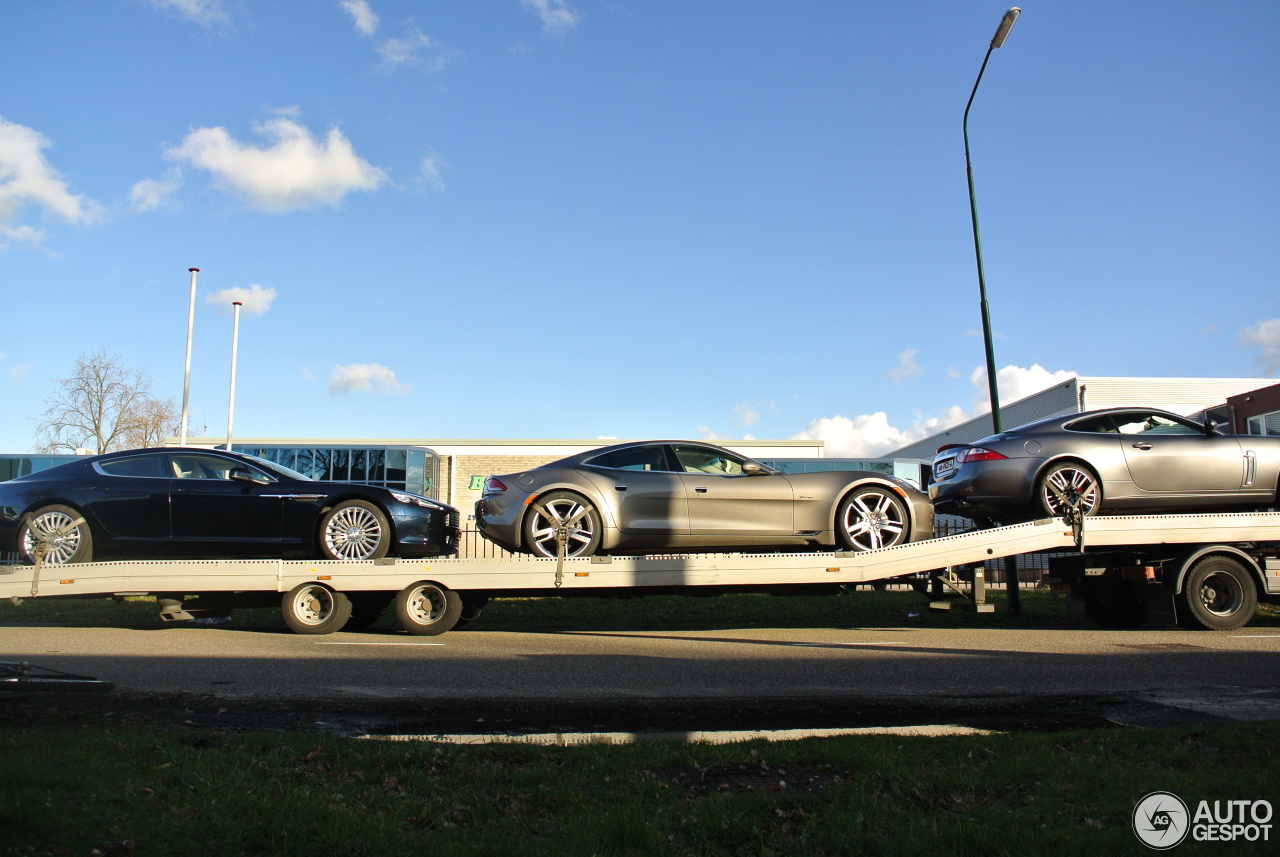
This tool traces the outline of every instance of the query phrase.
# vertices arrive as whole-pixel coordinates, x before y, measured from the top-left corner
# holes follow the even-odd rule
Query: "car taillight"
[[[498,479],[494,477],[490,477],[485,481],[483,493],[488,494],[501,493],[507,490],[507,486]]]
[[[972,447],[956,455],[956,461],[961,464],[982,461],[1000,460],[1008,458],[1007,456],[989,449],[977,447]]]

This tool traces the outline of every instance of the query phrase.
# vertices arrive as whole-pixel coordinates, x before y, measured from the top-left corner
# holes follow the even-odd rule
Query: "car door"
[[[583,470],[613,507],[619,530],[629,535],[644,536],[686,535],[689,531],[689,514],[684,485],[678,473],[672,470],[664,444],[645,444],[613,451],[584,462]]]
[[[1208,494],[1240,491],[1245,476],[1245,460],[1239,441],[1232,435],[1207,435],[1201,427],[1190,421],[1174,420],[1160,413],[1132,413],[1116,420],[1123,451],[1133,482],[1144,493]]]
[[[172,531],[174,540],[186,543],[191,550],[206,555],[257,554],[278,547],[281,537],[283,502],[274,476],[234,459],[205,453],[170,453],[174,475],[171,494]],[[262,484],[230,478],[231,469],[243,467],[263,480]]]
[[[730,541],[734,538],[794,534],[793,507],[794,493],[790,482],[782,474],[766,473],[748,475],[742,470],[746,459],[717,448],[695,444],[677,444],[672,446],[675,458],[684,471],[680,474],[688,501],[690,534],[722,536]]]
[[[89,512],[111,542],[130,542],[128,550],[141,553],[150,553],[161,550],[171,534],[170,521],[170,476],[167,455],[163,453],[144,453],[96,461],[92,467],[92,478],[85,481],[82,489]]]

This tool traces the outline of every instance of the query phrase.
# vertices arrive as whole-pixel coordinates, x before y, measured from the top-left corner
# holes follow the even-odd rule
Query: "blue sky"
[[[233,299],[243,299],[234,430],[237,436],[504,438],[826,436],[830,454],[874,455],[985,408],[986,385],[961,130],[962,110],[1005,5],[944,0],[899,3],[629,0],[126,0],[73,4],[7,0],[0,16],[0,269],[6,322],[0,364],[6,403],[0,451],[28,451],[44,400],[81,354],[105,348],[153,377],[156,393],[181,399],[190,267],[200,268],[191,395],[194,432],[226,433]],[[1194,0],[1028,1],[1007,43],[992,56],[970,117],[970,139],[1001,390],[1009,401],[1064,375],[1274,377],[1280,372],[1280,3]]]

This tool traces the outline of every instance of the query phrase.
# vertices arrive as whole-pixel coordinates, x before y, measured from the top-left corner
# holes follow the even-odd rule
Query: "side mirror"
[[[743,463],[742,468],[744,474],[750,476],[759,475],[767,473],[764,467],[757,462],[751,461],[747,461]]]
[[[228,475],[230,479],[235,481],[261,485],[262,484],[268,484],[270,480],[264,476],[256,473],[246,468],[237,467],[232,469]]]
[[[1211,418],[1206,418],[1204,425],[1204,430],[1206,435],[1211,436],[1219,435],[1223,433],[1219,430],[1219,423],[1215,420]]]

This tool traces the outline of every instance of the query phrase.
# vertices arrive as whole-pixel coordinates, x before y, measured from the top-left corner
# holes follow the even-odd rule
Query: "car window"
[[[743,473],[742,466],[746,459],[718,449],[699,446],[689,446],[675,445],[673,448],[678,461],[685,472],[724,475],[739,475]]]
[[[1074,422],[1066,426],[1067,430],[1089,433],[1117,433],[1117,429],[1110,415],[1102,415]]]
[[[170,456],[174,476],[183,479],[229,479],[231,469],[241,468],[255,472],[260,472],[246,464],[216,456],[196,454],[175,454]]]
[[[170,475],[165,468],[166,456],[162,454],[151,454],[122,458],[96,463],[96,468],[102,473],[113,476],[130,477],[146,477],[155,478],[166,477]]]
[[[610,452],[591,459],[585,463],[593,466],[636,471],[669,471],[663,446],[639,446]]]
[[[1174,435],[1196,435],[1203,434],[1202,429],[1191,424],[1173,420],[1163,415],[1157,414],[1126,414],[1117,417],[1117,421],[1119,432],[1126,435],[1145,434]]]

